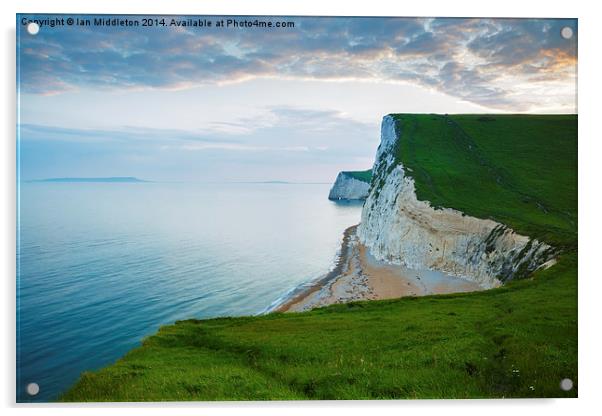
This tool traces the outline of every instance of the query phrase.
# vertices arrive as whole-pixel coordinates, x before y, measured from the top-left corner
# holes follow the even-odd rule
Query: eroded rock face
[[[365,200],[368,195],[370,184],[367,182],[362,181],[355,178],[345,172],[340,172],[338,175],[334,184],[330,191],[328,199],[333,200]]]
[[[406,175],[402,164],[395,162],[394,154],[397,141],[403,137],[392,117],[386,116],[382,121],[381,140],[373,169],[373,186],[363,207],[361,224],[358,228],[358,237],[377,259],[418,269],[423,268],[442,271],[457,276],[473,280],[486,287],[496,287],[507,281],[525,276],[541,266],[548,267],[552,264],[555,250],[546,244],[522,235],[495,221],[467,216],[455,209],[434,209],[428,201],[419,201],[416,196],[414,180]]]

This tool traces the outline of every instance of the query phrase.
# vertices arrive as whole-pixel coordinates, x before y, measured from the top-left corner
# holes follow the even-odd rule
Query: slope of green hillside
[[[511,227],[520,233],[541,239],[554,245],[576,247],[577,223],[577,115],[455,115],[451,116],[395,114],[395,119],[402,136],[397,151],[397,157],[415,180],[418,199],[430,201],[434,206],[453,208],[478,218],[492,218]]]
[[[475,216],[494,218],[525,234],[537,236],[564,249],[557,265],[497,289],[481,292],[335,305],[305,313],[183,321],[163,328],[117,362],[99,371],[84,373],[76,384],[60,398],[64,401],[235,400],[538,397],[576,397],[578,389],[577,360],[577,305],[576,116],[474,116],[396,115],[404,136],[397,156],[415,179],[419,198],[431,200],[435,206],[455,207]],[[572,378],[576,387],[567,393],[558,387],[563,378]]]

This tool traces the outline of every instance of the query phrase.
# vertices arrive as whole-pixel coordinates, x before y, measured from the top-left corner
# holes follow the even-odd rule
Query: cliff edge
[[[331,200],[364,200],[368,196],[371,178],[371,170],[365,171],[343,171],[338,174],[335,182],[330,190],[328,198]]]
[[[414,180],[398,157],[400,142],[405,139],[406,133],[392,115],[384,116],[381,128],[381,142],[378,149],[373,169],[372,186],[363,208],[361,222],[357,231],[359,239],[377,259],[412,268],[437,270],[473,280],[486,287],[496,287],[507,281],[525,276],[540,267],[547,267],[553,264],[556,250],[545,243],[517,233],[505,225],[492,220],[473,217],[451,208],[434,208],[429,201],[422,201],[417,198]]]

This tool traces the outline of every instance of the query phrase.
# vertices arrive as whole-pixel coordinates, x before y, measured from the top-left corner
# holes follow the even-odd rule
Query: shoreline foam
[[[360,243],[356,235],[357,225],[345,229],[339,257],[334,267],[330,272],[314,281],[296,288],[282,298],[281,302],[276,301],[273,307],[268,308],[268,312],[299,312],[333,304],[364,300],[376,300],[396,298],[408,296],[423,296],[427,295],[484,290],[478,283],[446,274],[442,272],[430,270],[416,270],[382,262],[371,256],[368,249]]]

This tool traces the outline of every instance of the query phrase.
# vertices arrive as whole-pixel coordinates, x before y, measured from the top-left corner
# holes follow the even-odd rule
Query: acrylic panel
[[[415,17],[182,16],[18,14],[17,19],[17,402],[443,399],[447,398],[577,397],[577,20]]]

